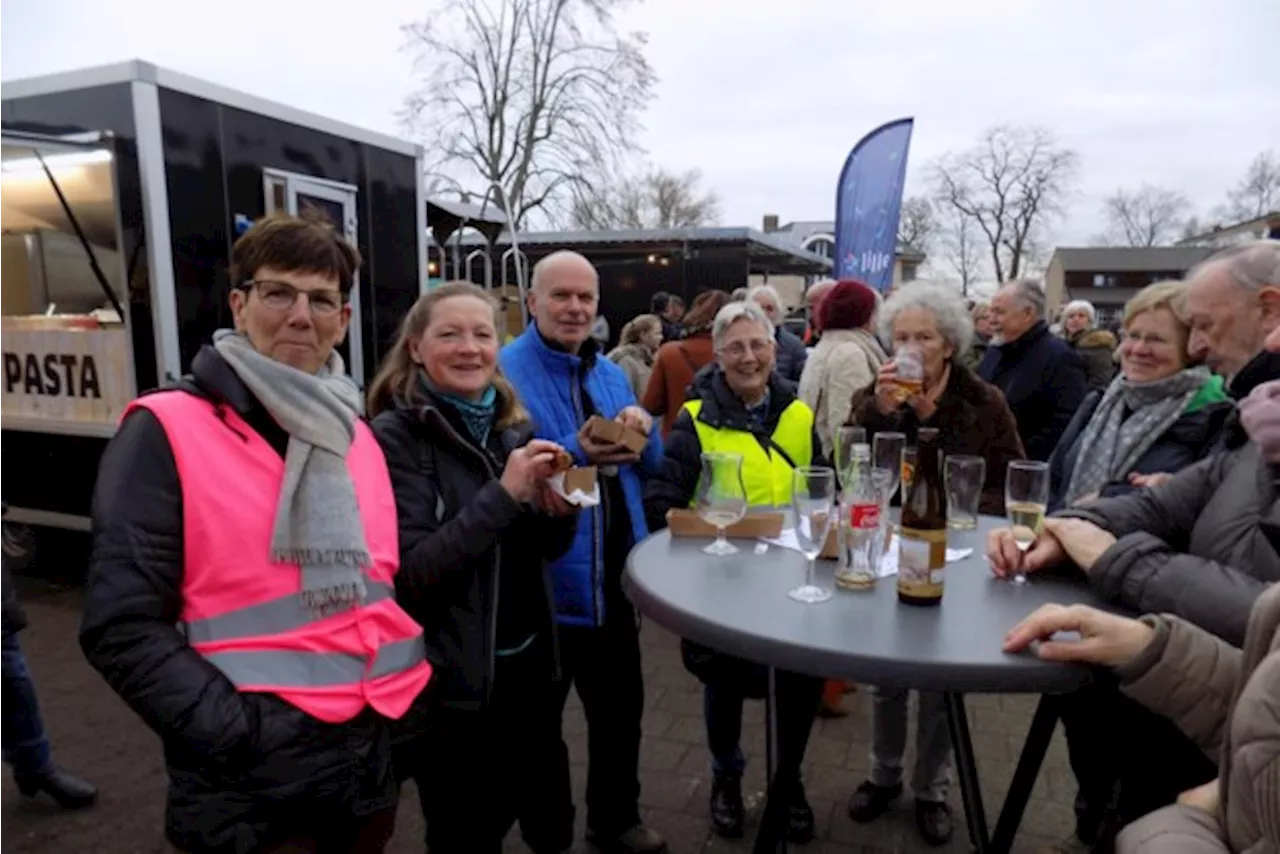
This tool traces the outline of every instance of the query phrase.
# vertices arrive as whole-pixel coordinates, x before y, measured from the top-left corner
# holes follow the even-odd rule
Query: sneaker
[[[916,821],[918,830],[927,843],[934,846],[945,845],[953,836],[953,820],[950,806],[945,802],[921,800],[917,799],[916,804]]]
[[[637,824],[619,834],[613,835],[605,835],[589,830],[586,836],[587,841],[598,850],[607,854],[660,854],[667,851],[667,844],[661,835],[642,824]]]
[[[788,815],[787,838],[789,842],[802,845],[811,842],[815,836],[815,818],[814,813],[807,800],[803,786],[798,786],[790,801]]]
[[[885,814],[902,794],[903,788],[901,783],[891,786],[882,786],[866,781],[857,788],[851,797],[848,806],[848,813],[853,820],[862,823],[868,823]]]
[[[716,833],[723,838],[734,839],[740,838],[744,832],[745,812],[742,796],[740,778],[727,777],[722,779],[713,778],[710,802],[710,812],[713,826]]]

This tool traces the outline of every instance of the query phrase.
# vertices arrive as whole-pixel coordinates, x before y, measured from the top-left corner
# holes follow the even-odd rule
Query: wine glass
[[[816,571],[816,559],[824,548],[835,514],[836,480],[834,470],[828,467],[806,466],[795,469],[792,501],[795,514],[795,535],[801,551],[807,561],[805,583],[789,592],[790,598],[812,605],[832,598],[835,583],[825,586],[817,584]]]
[[[706,452],[701,455],[702,467],[696,501],[697,511],[702,520],[716,528],[717,538],[704,549],[705,553],[717,556],[726,556],[738,553],[739,549],[727,541],[726,528],[738,522],[745,516],[747,509],[746,491],[742,475],[743,459],[742,454],[722,452]]]
[[[891,501],[894,494],[897,490],[901,477],[903,453],[907,437],[903,432],[884,431],[875,433],[872,445],[872,461],[873,469],[882,469],[891,472],[891,479],[887,486],[888,492],[885,498],[886,504]]]
[[[1017,547],[1025,554],[1041,531],[1049,497],[1050,478],[1048,463],[1028,460],[1009,461],[1006,476],[1006,512],[1012,525],[1012,534]],[[1012,576],[1013,583],[1025,583],[1025,573],[1021,561]]]

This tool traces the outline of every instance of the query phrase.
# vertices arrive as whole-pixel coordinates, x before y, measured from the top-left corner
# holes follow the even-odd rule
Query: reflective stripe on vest
[[[383,454],[367,424],[357,421],[346,461],[371,562],[361,570],[365,593],[363,601],[332,613],[318,613],[303,602],[301,567],[270,560],[273,526],[284,468],[284,458],[231,407],[216,408],[210,401],[182,391],[163,391],[139,397],[125,412],[145,407],[160,421],[172,451],[182,491],[184,560],[180,625],[193,649],[213,664],[241,691],[272,693],[321,721],[336,724],[351,720],[368,707],[391,720],[402,717],[430,679],[432,669],[425,655],[422,629],[394,600],[394,577],[398,568],[399,544],[395,499]]]
[[[750,432],[723,427],[718,428],[699,420],[703,401],[693,400],[682,405],[691,415],[702,451],[737,453],[743,455],[743,479],[749,506],[783,506],[791,504],[794,470],[776,449],[766,450],[757,437]],[[812,411],[806,404],[797,399],[787,406],[780,416],[771,438],[776,445],[784,450],[797,467],[810,465],[813,457],[812,439],[814,419]]]
[[[317,620],[315,612],[305,604],[300,592],[208,618],[192,621],[181,627],[189,642],[194,644],[215,642],[248,637],[284,633],[304,626]],[[366,580],[366,594],[363,605],[367,606],[386,599],[394,598],[394,586]]]
[[[267,686],[286,688],[314,688],[339,686],[390,675],[413,667],[425,660],[425,643],[420,635],[380,646],[372,658],[345,653],[315,653],[292,650],[261,650],[218,652],[205,655],[206,659],[220,670],[235,684],[242,687]]]

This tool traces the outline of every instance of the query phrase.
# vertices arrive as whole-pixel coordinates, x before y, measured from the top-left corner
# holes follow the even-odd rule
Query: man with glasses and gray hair
[[[978,369],[981,378],[1002,390],[1017,422],[1019,432],[1029,459],[1047,461],[1088,390],[1086,367],[1072,346],[1051,334],[1045,321],[1046,301],[1044,291],[1036,280],[1022,279],[1007,283],[1000,288],[990,303],[989,320],[992,337],[989,348]]]

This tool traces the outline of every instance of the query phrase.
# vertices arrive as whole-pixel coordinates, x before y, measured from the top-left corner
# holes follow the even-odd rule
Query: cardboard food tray
[[[572,467],[564,472],[563,483],[565,494],[571,494],[577,491],[589,494],[594,490],[597,482],[597,469],[594,465],[584,467]]]
[[[784,525],[784,514],[780,512],[760,512],[747,514],[743,519],[726,529],[727,537],[752,539],[765,538],[776,538],[780,536]],[[673,537],[689,537],[712,538],[716,536],[716,528],[701,519],[697,512],[689,509],[674,508],[668,511],[666,517],[669,531]]]
[[[587,422],[588,435],[599,441],[617,444],[621,444],[634,453],[641,453],[648,444],[648,437],[644,434],[617,421],[604,418],[594,414]]]

